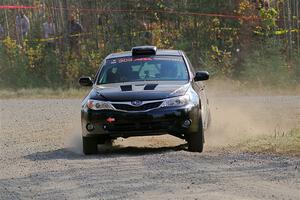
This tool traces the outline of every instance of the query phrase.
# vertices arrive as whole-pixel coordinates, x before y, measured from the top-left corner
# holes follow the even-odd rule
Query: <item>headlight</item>
[[[182,96],[166,99],[164,101],[161,105],[161,107],[168,107],[183,106],[187,105],[190,101],[190,97],[189,95],[186,95]]]
[[[115,110],[115,108],[108,102],[102,101],[92,100],[88,100],[87,102],[87,106],[89,109],[96,110]]]

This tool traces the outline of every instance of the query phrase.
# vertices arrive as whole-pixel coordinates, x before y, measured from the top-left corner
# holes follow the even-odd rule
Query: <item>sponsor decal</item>
[[[111,124],[112,123],[116,121],[115,118],[111,117],[110,117],[106,119],[107,122]]]
[[[140,62],[144,62],[156,60],[168,61],[172,61],[183,62],[182,58],[181,57],[177,57],[161,56],[157,56],[153,57],[141,57],[137,58],[127,57],[115,59],[110,60],[106,61],[109,63],[107,64],[112,64],[123,63],[139,61]]]

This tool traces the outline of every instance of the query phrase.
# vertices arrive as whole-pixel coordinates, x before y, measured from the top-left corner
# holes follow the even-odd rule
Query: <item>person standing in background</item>
[[[22,42],[24,38],[25,37],[27,36],[30,28],[30,23],[28,18],[25,14],[21,12],[21,13],[16,16],[16,24],[17,40],[20,42]]]
[[[69,31],[70,37],[69,35],[70,48],[72,52],[74,50],[78,56],[80,53],[80,42],[79,37],[80,39],[80,35],[83,31],[83,28],[81,24],[80,23],[76,21],[74,16],[71,16],[69,23]]]
[[[46,39],[47,45],[49,47],[53,47],[55,46],[54,42],[55,42],[55,25],[53,22],[53,20],[51,16],[50,15],[45,23],[43,23],[43,34],[44,32],[43,38]]]
[[[5,35],[5,32],[3,27],[0,23],[0,40],[4,39]]]
[[[141,45],[152,45],[153,41],[153,35],[151,31],[150,30],[150,25],[145,22],[141,25],[143,25],[144,32],[142,33],[141,38],[143,44]]]

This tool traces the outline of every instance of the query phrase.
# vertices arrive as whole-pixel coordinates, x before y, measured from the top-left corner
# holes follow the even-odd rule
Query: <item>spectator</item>
[[[47,41],[47,45],[50,47],[54,47],[54,43],[55,39],[54,40],[55,32],[55,23],[54,25],[53,20],[51,16],[47,18],[49,19],[44,23],[43,24],[44,39],[48,40]]]
[[[251,2],[256,4],[256,8],[259,10],[263,8],[265,9],[269,9],[270,7],[270,0],[251,0],[253,1]]]
[[[152,45],[153,41],[153,35],[151,31],[149,30],[150,28],[149,24],[148,26],[147,23],[144,22],[143,25],[144,32],[142,33],[141,38],[144,46],[145,45]]]
[[[22,41],[24,37],[26,37],[29,31],[30,27],[29,19],[27,17],[24,13],[21,13],[17,15],[16,20],[16,24],[17,38],[20,43]]]
[[[4,29],[2,25],[0,23],[0,39],[3,39],[5,35]]]
[[[78,54],[79,48],[79,39],[80,35],[83,31],[83,29],[82,25],[78,22],[77,23],[74,16],[72,16],[69,23],[70,32],[70,36],[69,38],[71,50],[75,50]]]

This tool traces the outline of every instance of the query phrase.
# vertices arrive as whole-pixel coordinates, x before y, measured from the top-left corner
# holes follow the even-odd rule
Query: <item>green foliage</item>
[[[73,0],[60,1],[60,5],[69,9],[51,9],[57,5],[57,0],[50,0],[45,3],[45,10],[41,9],[28,10],[24,11],[30,20],[31,29],[27,38],[22,42],[17,42],[14,19],[16,15],[15,11],[9,10],[5,13],[0,13],[0,25],[6,25],[11,35],[0,43],[0,87],[21,88],[42,87],[61,88],[78,87],[77,81],[80,76],[85,75],[93,76],[99,67],[101,62],[109,53],[130,50],[132,46],[150,44],[166,49],[171,48],[184,50],[191,60],[195,68],[208,70],[214,76],[223,76],[240,80],[278,87],[299,83],[300,71],[299,53],[294,55],[293,60],[286,61],[286,37],[277,37],[274,33],[279,23],[277,20],[282,11],[271,8],[257,9],[252,1],[246,0],[231,1],[189,0],[167,1],[163,0],[147,1],[101,0],[97,1]],[[72,49],[68,39],[68,20],[69,16],[74,16],[84,26],[84,32],[78,39],[78,45]],[[45,40],[41,40],[42,36],[42,25],[48,16],[52,16],[57,30],[54,47],[49,46]],[[233,18],[215,17],[197,15],[201,13],[222,13],[230,15],[240,15],[246,17],[237,19]],[[43,1],[28,0],[24,1],[15,1],[21,4],[31,5],[35,4],[40,5]],[[112,10],[125,12],[96,12],[95,9],[102,10]],[[80,11],[80,8],[92,9],[92,11]],[[5,4],[9,4],[9,0],[4,0]],[[248,17],[259,20],[247,20]],[[271,42],[273,47],[268,47]]]
[[[293,58],[295,59],[293,59],[291,64],[292,68],[292,72],[295,72],[293,73],[292,74],[292,80],[293,80],[297,83],[295,84],[300,84],[300,56],[296,53],[294,54],[296,54]]]
[[[77,80],[83,74],[94,74],[96,70],[97,70],[102,59],[102,55],[96,51],[88,52],[83,52],[80,58],[77,58],[75,54],[67,52],[64,55],[64,60],[67,61],[63,63],[56,50],[46,44],[41,44],[33,45],[24,41],[23,46],[17,45],[15,41],[8,38],[6,38],[0,48],[0,53],[3,58],[0,62],[1,66],[0,80],[1,88],[21,88],[44,87],[56,88],[61,87],[78,87]]]
[[[213,68],[217,69],[217,72],[219,75],[228,76],[232,74],[233,67],[232,60],[232,56],[231,52],[227,52],[226,50],[221,50],[216,46],[212,46],[211,61],[212,61],[211,63]]]
[[[261,17],[262,21],[261,25],[256,27],[256,31],[255,32],[260,35],[270,36],[270,35],[274,34],[274,31],[277,26],[277,24],[276,22],[278,18],[278,13],[276,9],[272,8],[267,9],[263,8],[259,10],[259,16]]]
[[[296,84],[296,78],[293,72],[293,67],[297,68],[297,64],[288,64],[285,59],[286,59],[280,51],[280,48],[269,47],[262,50],[263,49],[253,51],[247,58],[243,64],[242,68],[241,77],[245,82],[251,85],[268,86],[275,87],[273,88],[292,86],[290,85]]]

